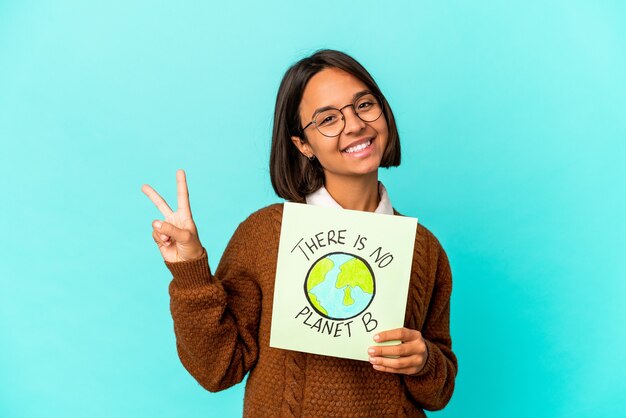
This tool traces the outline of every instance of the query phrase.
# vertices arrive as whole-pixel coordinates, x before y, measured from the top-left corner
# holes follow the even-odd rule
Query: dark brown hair
[[[364,67],[353,58],[341,51],[322,49],[292,65],[286,72],[281,82],[277,95],[274,118],[270,162],[270,173],[272,185],[277,195],[287,200],[303,203],[306,195],[318,190],[324,183],[324,175],[322,167],[317,159],[310,161],[298,150],[291,140],[291,136],[299,136],[302,141],[307,141],[306,136],[301,131],[302,127],[299,114],[299,107],[306,84],[316,74],[325,68],[338,68],[352,75],[364,83],[371,92],[381,98],[384,115],[388,124],[389,138],[380,166],[386,168],[400,165],[401,155],[399,136],[392,111],[387,101],[374,80]]]

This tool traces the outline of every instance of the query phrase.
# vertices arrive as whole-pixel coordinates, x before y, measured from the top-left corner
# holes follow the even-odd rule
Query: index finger
[[[178,210],[185,212],[191,215],[189,200],[189,196],[185,173],[183,169],[179,169],[176,174],[177,180]]]
[[[391,341],[395,340],[403,342],[410,341],[416,339],[419,334],[418,331],[406,328],[399,328],[380,332],[373,337],[376,342],[382,342]]]
[[[163,215],[166,218],[174,212],[172,210],[162,197],[150,186],[147,184],[142,185],[142,190],[148,197],[157,207]]]

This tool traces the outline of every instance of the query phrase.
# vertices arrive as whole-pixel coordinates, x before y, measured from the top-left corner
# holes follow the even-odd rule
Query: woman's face
[[[322,166],[327,180],[331,176],[359,176],[376,171],[380,165],[388,140],[388,127],[384,114],[372,122],[365,122],[356,115],[352,107],[343,107],[354,102],[356,96],[365,91],[369,91],[365,84],[355,77],[345,71],[335,68],[328,68],[319,72],[310,79],[305,88],[300,105],[300,118],[302,122],[302,126],[306,126],[312,119],[317,109],[329,106],[337,109],[341,109],[345,119],[345,126],[342,132],[337,137],[328,137],[321,134],[312,123],[304,132],[309,142],[302,144],[299,137],[292,137],[292,141],[305,156],[315,155]],[[362,149],[363,144],[368,145]]]

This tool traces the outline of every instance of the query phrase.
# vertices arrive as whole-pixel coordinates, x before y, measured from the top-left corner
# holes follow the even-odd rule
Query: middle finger
[[[369,356],[383,356],[387,357],[392,356],[406,356],[414,354],[417,354],[417,350],[409,344],[405,343],[402,344],[370,347],[369,352]]]
[[[173,212],[172,210],[166,202],[152,187],[145,183],[142,187],[142,192],[144,192],[157,207],[165,218],[169,217]]]

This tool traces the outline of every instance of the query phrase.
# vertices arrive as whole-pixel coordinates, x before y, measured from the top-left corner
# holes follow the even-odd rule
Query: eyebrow
[[[337,109],[336,107],[332,106],[325,106],[319,108],[315,110],[311,118],[312,119],[314,119],[317,114],[325,111],[333,109]],[[353,95],[352,100],[353,103],[355,101],[360,97],[367,94],[371,94],[371,90],[361,90]]]

